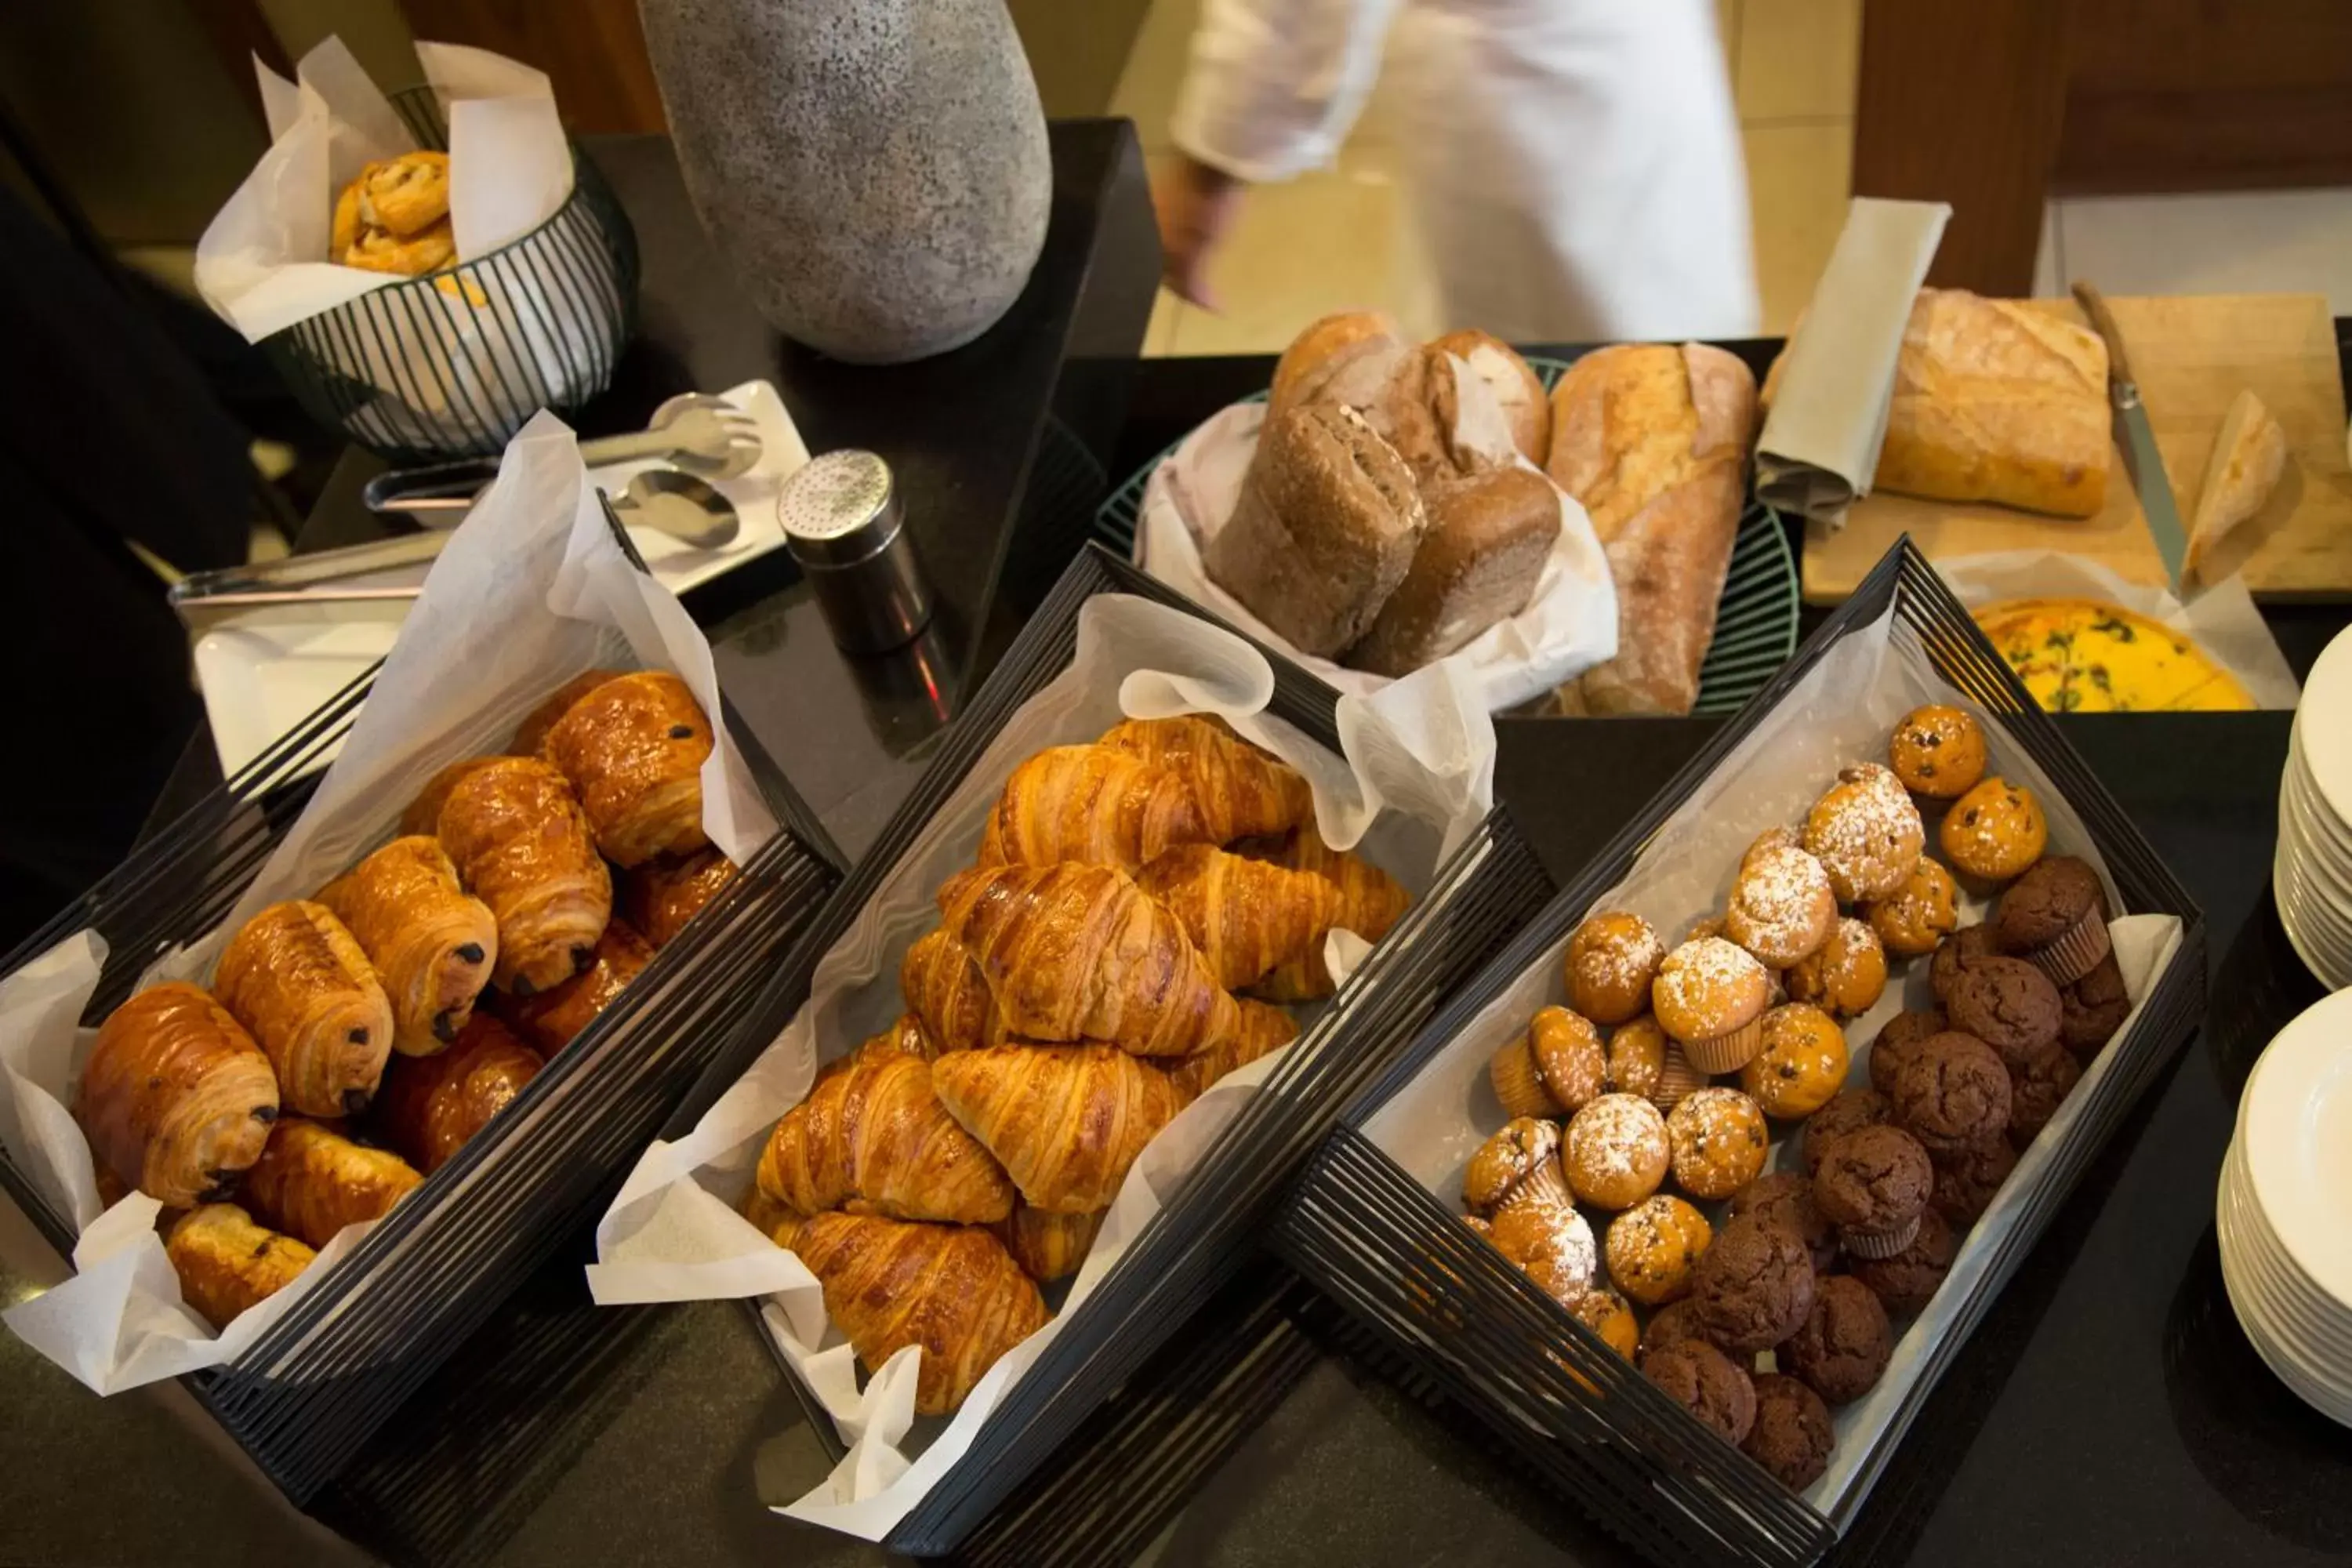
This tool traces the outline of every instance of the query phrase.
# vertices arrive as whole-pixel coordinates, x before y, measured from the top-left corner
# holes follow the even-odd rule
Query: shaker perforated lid
[[[900,515],[889,467],[878,455],[860,449],[841,449],[816,457],[783,483],[777,503],[777,519],[793,555],[806,564],[843,567],[866,558],[884,549],[900,530]]]

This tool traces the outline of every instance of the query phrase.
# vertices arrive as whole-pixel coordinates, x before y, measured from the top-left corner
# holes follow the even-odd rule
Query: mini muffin
[[[1589,1223],[1570,1202],[1514,1196],[1496,1210],[1490,1222],[1489,1240],[1542,1291],[1565,1307],[1570,1307],[1593,1287],[1598,1261],[1598,1246]]]
[[[1851,1276],[1832,1276],[1818,1282],[1809,1317],[1778,1350],[1776,1358],[1783,1372],[1802,1381],[1831,1405],[1843,1405],[1859,1398],[1877,1384],[1891,1358],[1894,1339],[1886,1312],[1874,1292]]]
[[[1771,969],[1783,969],[1814,953],[1827,941],[1839,911],[1829,877],[1820,861],[1786,837],[1785,830],[1753,846],[1744,859],[1728,895],[1722,934]]]
[[[1624,1211],[1610,1222],[1604,1244],[1607,1268],[1612,1284],[1633,1300],[1649,1306],[1659,1306],[1687,1294],[1693,1268],[1712,1243],[1712,1228],[1696,1208],[1680,1198],[1658,1194]]]
[[[1932,953],[1958,923],[1957,886],[1948,871],[1939,863],[1924,856],[1916,861],[1905,884],[1893,894],[1868,905],[1862,913],[1888,952],[1907,957]]]
[[[1853,1018],[1870,1010],[1883,992],[1887,979],[1886,955],[1874,931],[1859,919],[1841,918],[1822,951],[1784,973],[1783,982],[1790,1000],[1816,1004],[1841,1018]]]
[[[1646,1014],[1615,1028],[1610,1036],[1604,1057],[1603,1092],[1609,1094],[1630,1094],[1649,1100],[1658,1089],[1662,1069],[1672,1045],[1655,1021]]]
[[[1808,1180],[1816,1175],[1831,1146],[1846,1134],[1871,1126],[1892,1124],[1894,1118],[1892,1104],[1884,1090],[1874,1088],[1850,1088],[1838,1093],[1820,1110],[1805,1121],[1801,1148],[1802,1166]]]
[[[1751,1356],[1781,1342],[1799,1329],[1811,1311],[1815,1289],[1814,1270],[1809,1250],[1800,1239],[1785,1228],[1752,1215],[1727,1223],[1693,1268],[1690,1300],[1708,1340],[1735,1356]]]
[[[1932,1206],[1958,1230],[1965,1231],[1980,1217],[2018,1163],[2018,1153],[2005,1138],[1936,1163]]]
[[[2027,787],[1995,776],[1983,780],[1956,801],[1941,824],[1938,841],[1945,859],[1963,874],[1987,883],[2004,882],[2021,874],[2040,858],[2047,843],[2047,826],[2041,805]]]
[[[1597,1288],[1588,1290],[1570,1307],[1570,1313],[1600,1337],[1608,1347],[1628,1362],[1634,1358],[1641,1337],[1639,1321],[1626,1299],[1614,1289]]]
[[[1929,971],[1929,984],[1939,1004],[1948,1006],[1949,992],[1963,972],[1987,958],[1999,955],[1989,927],[1980,923],[1958,928],[1936,951]]]
[[[1769,1117],[1780,1120],[1804,1119],[1822,1108],[1843,1088],[1850,1068],[1843,1031],[1827,1013],[1808,1003],[1790,1003],[1769,1009],[1763,1017],[1763,1042],[1758,1056],[1741,1070],[1741,1086]]]
[[[1937,703],[1916,708],[1898,721],[1889,743],[1889,761],[1895,776],[1914,794],[1935,800],[1948,800],[1959,796],[1979,782],[1988,763],[1983,731],[1973,717],[1960,710]]]
[[[2008,1127],[2011,1112],[2010,1076],[2000,1057],[1980,1041],[1964,1033],[1948,1032],[1926,1039],[1901,1067],[1889,1095],[1897,1124],[1915,1137],[1930,1155],[1954,1155],[1999,1139]]]
[[[1682,1100],[1708,1085],[1708,1077],[1693,1065],[1680,1043],[1667,1040],[1655,1085],[1649,1097],[1663,1113],[1670,1113]]]
[[[2053,1046],[2025,1063],[2010,1068],[2011,1110],[2007,1130],[2011,1142],[2019,1148],[2030,1144],[2053,1118],[2081,1079],[2082,1069],[2072,1055],[2059,1046]]]
[[[1648,1007],[1652,983],[1665,952],[1655,931],[1640,916],[1617,910],[1590,915],[1570,936],[1564,963],[1570,1006],[1591,1021],[1605,1026],[1627,1022]]]
[[[1986,958],[1963,972],[1951,987],[1945,1005],[1954,1027],[1983,1040],[2009,1065],[2022,1065],[2058,1041],[2063,1008],[2056,987],[2036,968],[2021,960],[1998,956]]]
[[[1997,949],[2032,963],[2057,985],[2065,986],[2086,975],[2112,952],[2104,889],[2094,868],[2074,857],[2049,857],[2032,867],[2004,891],[1989,924]]]
[[[1489,1079],[1506,1112],[1513,1116],[1556,1117],[1572,1113],[1602,1091],[1606,1053],[1599,1033],[1587,1020],[1565,1008],[1554,1005],[1538,1010],[1525,1033],[1502,1047],[1490,1063]]]
[[[1650,1102],[1629,1094],[1610,1094],[1598,1097],[1578,1112],[1568,1126],[1563,1161],[1568,1184],[1578,1199],[1612,1211],[1628,1208],[1654,1193],[1665,1175],[1672,1153],[1664,1118]]]
[[[1907,1248],[1889,1258],[1854,1260],[1851,1274],[1874,1294],[1889,1315],[1909,1315],[1923,1311],[1948,1275],[1958,1249],[1958,1237],[1945,1216],[1932,1206],[1922,1215],[1918,1234]]]
[[[1693,1300],[1686,1296],[1660,1308],[1653,1313],[1646,1327],[1642,1331],[1637,1354],[1643,1359],[1677,1344],[1691,1342],[1707,1343],[1711,1342]]]
[[[1746,951],[1719,936],[1688,941],[1665,955],[1652,987],[1654,1014],[1667,1035],[1683,1044],[1692,1063],[1706,1073],[1734,1072],[1754,1056],[1761,1041],[1760,1018],[1768,1001],[1769,985],[1765,969]]]
[[[1811,1180],[1802,1171],[1790,1169],[1766,1173],[1732,1198],[1724,1215],[1726,1225],[1750,1218],[1786,1230],[1803,1246],[1817,1275],[1827,1272],[1839,1257],[1835,1231],[1812,1199]]]
[[[1811,1388],[1791,1376],[1762,1373],[1752,1377],[1756,1412],[1749,1434],[1741,1443],[1742,1450],[1792,1491],[1802,1492],[1822,1476],[1834,1446],[1834,1429],[1826,1405]]]
[[[1702,1342],[1684,1342],[1646,1358],[1642,1367],[1643,1374],[1708,1427],[1736,1445],[1745,1441],[1752,1429],[1756,1413],[1755,1394],[1749,1373],[1713,1347]]]
[[[1813,1177],[1815,1202],[1826,1218],[1838,1226],[1841,1245],[1848,1251],[1864,1258],[1893,1256],[1911,1244],[1935,1181],[1927,1151],[1909,1133],[1895,1126],[1873,1124],[1843,1136],[1830,1144]]]
[[[1463,1198],[1473,1213],[1490,1217],[1515,1197],[1568,1204],[1571,1198],[1561,1168],[1561,1142],[1558,1128],[1550,1122],[1532,1118],[1516,1118],[1486,1141],[1472,1157],[1464,1173]]]
[[[1939,1009],[1902,1011],[1885,1024],[1874,1041],[1867,1059],[1871,1086],[1884,1095],[1891,1092],[1895,1078],[1919,1043],[1933,1036],[1946,1032],[1950,1026],[1946,1016]]]
[[[1708,1086],[1682,1098],[1666,1119],[1673,1174],[1678,1185],[1694,1197],[1710,1201],[1725,1199],[1749,1184],[1760,1173],[1769,1152],[1769,1135],[1765,1115],[1752,1098],[1736,1089]]]
[[[1894,773],[1874,763],[1858,763],[1841,771],[1839,783],[1812,805],[1805,823],[1802,847],[1821,862],[1840,902],[1853,904],[1888,896],[1903,885],[1924,846],[1924,827],[1916,806]]]
[[[2061,1044],[2084,1064],[2096,1056],[2121,1026],[2132,1007],[2119,965],[2112,954],[2078,981],[2062,990]]]

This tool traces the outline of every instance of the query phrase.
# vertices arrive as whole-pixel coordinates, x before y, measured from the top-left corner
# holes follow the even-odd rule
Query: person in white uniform
[[[1249,184],[1283,180],[1332,162],[1380,72],[1384,42],[1401,92],[1400,151],[1412,209],[1440,285],[1446,328],[1476,327],[1518,342],[1746,336],[1756,332],[1759,317],[1742,149],[1711,0],[1205,0],[1171,131],[1181,156],[1155,186],[1170,288],[1194,303],[1213,304],[1205,279]]]

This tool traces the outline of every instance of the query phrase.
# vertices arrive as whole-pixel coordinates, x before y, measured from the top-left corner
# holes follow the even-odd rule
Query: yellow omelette
[[[2003,601],[1974,611],[1976,621],[2042,708],[2053,712],[2224,710],[2252,710],[2256,705],[2236,680],[2212,662],[2186,637],[2161,624],[2116,605],[2076,598]]]

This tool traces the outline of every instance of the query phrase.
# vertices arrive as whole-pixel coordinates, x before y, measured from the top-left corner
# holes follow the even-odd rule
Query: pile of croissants
[[[343,1226],[381,1216],[501,1110],[736,873],[703,833],[699,770],[714,746],[708,719],[684,683],[669,672],[601,669],[569,681],[526,718],[506,754],[468,758],[440,771],[400,817],[398,836],[314,894],[266,907],[232,935],[208,990],[178,981],[140,990],[103,1021],[81,1076],[74,1111],[93,1152],[101,1194],[110,1202],[133,1186],[165,1205],[166,1246],[186,1303],[218,1329],[292,1280]],[[616,867],[626,913],[614,914]]]
[[[1321,839],[1305,777],[1212,717],[1123,721],[1090,744],[1054,746],[1017,765],[987,816],[978,862],[938,890],[940,924],[908,948],[898,975],[905,1011],[890,1029],[824,1066],[805,1100],[780,1119],[764,1146],[745,1214],[816,1276],[827,1312],[870,1373],[908,1343],[922,1347],[915,1409],[929,1415],[954,1412],[990,1367],[1047,1319],[1038,1286],[1077,1271],[1128,1171],[1149,1141],[1216,1079],[1293,1040],[1298,1025],[1284,1005],[1329,995],[1324,937],[1336,927],[1377,942],[1404,912],[1408,895],[1387,873]]]

